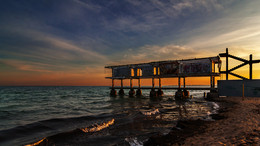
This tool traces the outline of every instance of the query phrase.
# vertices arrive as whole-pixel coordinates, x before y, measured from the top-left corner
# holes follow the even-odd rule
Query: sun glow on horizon
[[[216,56],[220,53],[225,52],[225,48],[229,48],[231,54],[243,58],[248,59],[249,55],[253,53],[253,59],[260,59],[260,17],[259,0],[243,1],[228,1],[224,0],[212,1],[205,0],[199,1],[175,1],[174,3],[170,1],[134,1],[123,0],[118,3],[107,1],[99,1],[91,0],[82,2],[74,1],[64,1],[62,5],[56,1],[42,2],[44,1],[28,1],[22,2],[18,0],[14,1],[2,1],[0,7],[1,14],[0,33],[0,86],[97,86],[111,86],[111,81],[105,78],[107,74],[104,70],[104,66],[111,64],[122,64],[139,63],[155,61],[168,60],[191,59],[195,58]],[[192,85],[199,84],[209,84],[209,79],[199,78],[188,78],[187,83]],[[256,64],[253,67],[253,79],[260,79],[260,66]],[[248,69],[243,67],[235,72],[248,78]],[[169,85],[178,83],[175,79],[163,79],[164,85]],[[230,68],[240,64],[230,60]],[[144,80],[143,85],[150,85],[151,81]],[[225,71],[225,60],[223,57],[222,67]],[[237,79],[236,77],[230,76],[230,79]]]

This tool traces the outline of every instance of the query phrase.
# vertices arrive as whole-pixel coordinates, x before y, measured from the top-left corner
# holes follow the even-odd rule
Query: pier
[[[182,60],[172,60],[152,62],[136,64],[131,64],[111,66],[105,66],[106,69],[112,69],[112,74],[106,79],[112,79],[112,84],[110,94],[112,96],[117,96],[117,90],[119,90],[119,96],[125,95],[124,90],[129,90],[129,96],[142,96],[142,89],[150,89],[150,97],[158,97],[163,96],[163,90],[177,90],[175,94],[175,98],[189,98],[189,90],[207,90],[211,91],[207,93],[207,98],[222,96],[241,96],[260,97],[260,80],[253,79],[253,64],[260,63],[260,60],[253,60],[252,54],[249,55],[249,60],[245,59],[229,54],[227,47],[225,53],[221,53],[217,56],[204,58],[198,58]],[[210,77],[209,88],[195,88],[186,87],[186,77]],[[168,79],[171,78],[178,78],[178,87],[162,87],[161,79]],[[248,78],[232,72],[246,65],[249,65],[249,76]],[[229,69],[229,58],[231,58],[242,62],[243,63]],[[151,79],[151,86],[141,87],[141,79]],[[218,80],[218,88],[215,87],[215,78],[222,74],[226,74],[226,80]],[[222,64],[221,57],[226,59],[226,64],[225,71],[221,71],[221,66]],[[229,80],[229,75],[232,75],[236,77],[242,80]],[[115,86],[115,81],[120,80],[122,86]],[[124,86],[124,82],[127,78],[130,81],[128,86]],[[133,87],[133,80],[138,80],[138,86]],[[158,86],[155,86],[155,80],[158,80]],[[183,85],[181,85],[181,80],[183,80]]]
[[[136,64],[131,64],[111,66],[106,66],[105,69],[111,69],[112,73],[110,77],[105,77],[112,80],[112,84],[110,94],[112,96],[117,96],[117,91],[119,88],[119,95],[125,95],[124,89],[129,89],[129,96],[142,96],[142,89],[150,89],[150,97],[158,97],[163,96],[163,90],[178,90],[175,94],[175,98],[189,98],[189,90],[210,90],[211,93],[217,93],[217,89],[215,87],[215,77],[220,76],[221,61],[219,56],[214,56],[216,57],[198,58],[182,60],[172,60],[152,62]],[[209,77],[210,79],[209,88],[186,88],[186,77]],[[178,87],[162,87],[161,79],[167,79],[169,78],[178,78]],[[151,86],[147,87],[141,87],[141,79],[151,79]],[[115,81],[118,80],[121,82],[121,86],[115,88]],[[128,86],[124,86],[124,82],[127,78],[130,81]],[[138,80],[138,86],[136,87],[133,86],[133,80]],[[158,80],[159,84],[158,87],[155,87],[155,80]],[[181,80],[183,80],[183,85],[181,85]]]

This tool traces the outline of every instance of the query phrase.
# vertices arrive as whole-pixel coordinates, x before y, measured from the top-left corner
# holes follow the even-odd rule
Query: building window
[[[137,76],[142,76],[142,69],[137,69]]]
[[[133,67],[132,69],[131,67],[131,75],[132,77],[135,76],[134,71]]]

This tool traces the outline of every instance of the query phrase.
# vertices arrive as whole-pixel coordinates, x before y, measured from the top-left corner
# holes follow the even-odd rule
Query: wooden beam
[[[222,57],[226,57],[226,53],[220,53],[219,56]]]
[[[178,77],[178,87],[181,88],[181,84],[180,77]]]
[[[205,87],[207,88],[203,88],[197,87],[198,88],[194,87],[187,87],[184,89],[191,90],[209,90],[213,88]],[[172,90],[183,89],[185,88],[171,87],[163,87],[160,89],[164,90]],[[140,88],[138,87],[132,87],[132,88],[128,86],[126,86],[122,89],[138,89]],[[153,89],[152,87],[142,87],[139,89]],[[114,89],[121,89],[120,85],[119,87],[114,87]],[[159,89],[159,87],[155,87],[154,89],[158,89]],[[111,86],[110,89],[112,88]]]
[[[213,75],[213,88],[215,88],[215,77]]]
[[[121,79],[121,88],[123,88],[123,79]]]
[[[213,77],[211,75],[210,80],[210,87],[213,88]]]
[[[155,85],[154,82],[154,78],[152,78],[152,87],[153,89]]]
[[[228,48],[226,48],[226,80],[228,80],[228,72],[229,74],[228,69]]]
[[[220,73],[202,73],[200,74],[176,74],[178,75],[174,74],[167,75],[151,76],[146,76],[130,77],[104,77],[107,79],[115,79],[119,80],[124,79],[131,79],[129,78],[136,79],[140,78],[143,79],[160,78],[176,78],[180,76],[193,77],[203,77],[216,76],[220,76]]]
[[[237,74],[231,72],[228,74],[230,74],[236,77],[243,79],[249,79],[247,78],[246,78]]]
[[[114,79],[112,79],[112,88],[114,88]]]
[[[141,86],[141,79],[139,77],[138,82],[139,89]]]
[[[186,88],[186,84],[185,77],[183,77],[183,88]]]
[[[161,78],[159,78],[159,88],[161,88]]]
[[[130,79],[130,87],[133,88],[133,79]]]
[[[238,60],[244,62],[248,62],[248,60],[238,57],[228,54],[228,57]]]
[[[252,54],[250,54],[249,65],[250,69],[249,67],[249,79],[252,80],[252,63],[253,65],[252,60]]]
[[[252,63],[260,63],[260,60],[253,60]]]
[[[233,69],[228,70],[228,72],[234,71],[235,70],[248,64],[250,62],[245,62],[237,66],[232,68]]]

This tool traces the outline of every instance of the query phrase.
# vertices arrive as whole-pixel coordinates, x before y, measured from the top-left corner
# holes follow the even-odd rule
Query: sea
[[[24,87],[0,87],[0,145],[36,145],[40,143],[44,143],[48,145],[129,145],[142,145],[150,137],[157,134],[165,135],[175,126],[178,120],[193,119],[212,120],[210,115],[217,113],[218,107],[218,103],[207,101],[203,98],[205,92],[209,92],[202,90],[189,91],[193,98],[183,101],[175,101],[174,96],[176,90],[164,90],[164,96],[161,98],[150,99],[149,94],[150,90],[143,90],[143,96],[139,97],[120,96],[112,97],[108,96],[110,91],[109,87],[74,86],[36,87]],[[124,93],[128,93],[127,89]]]

